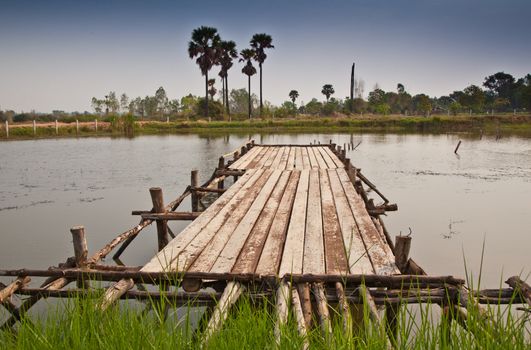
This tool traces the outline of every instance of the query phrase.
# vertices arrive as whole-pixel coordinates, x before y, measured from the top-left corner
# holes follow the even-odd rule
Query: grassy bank
[[[271,305],[264,303],[255,305],[245,295],[231,312],[221,331],[212,336],[207,343],[203,344],[203,334],[194,332],[194,325],[201,315],[190,316],[198,310],[191,307],[182,309],[179,317],[171,310],[168,318],[164,321],[155,310],[143,315],[136,303],[123,303],[108,312],[100,312],[93,299],[68,300],[37,320],[24,320],[15,331],[0,331],[0,343],[4,349],[74,349],[78,348],[97,349],[176,349],[195,349],[202,345],[209,349],[265,349],[276,348],[274,330],[275,317]],[[497,325],[481,321],[482,317],[474,307],[468,308],[468,318],[462,326],[438,315],[439,306],[426,304],[418,307],[402,307],[399,315],[397,349],[530,349],[529,319],[522,315],[513,313],[511,307],[491,306],[497,320]],[[363,327],[351,334],[343,330],[341,317],[333,312],[333,333],[329,336],[323,336],[319,327],[314,327],[306,339],[299,336],[295,322],[290,314],[288,325],[281,330],[281,349],[300,349],[305,340],[309,341],[311,349],[387,349],[385,329],[369,320],[369,313],[365,309],[361,322]],[[161,305],[155,305],[153,309],[160,310]]]
[[[525,135],[531,135],[531,115],[471,116],[467,115],[457,116],[436,115],[428,117],[384,116],[346,117],[312,117],[304,116],[288,119],[257,119],[250,121],[213,121],[209,122],[204,120],[163,122],[157,121],[137,121],[134,126],[126,130],[123,126],[110,123],[100,123],[97,131],[91,123],[83,123],[77,131],[75,123],[61,124],[57,131],[53,125],[38,126],[35,133],[32,125],[13,125],[9,131],[9,138],[6,138],[5,127],[0,131],[0,140],[67,137],[112,136],[128,136],[160,134],[201,133],[287,133],[291,132],[308,133],[353,132],[410,132],[415,133],[470,132],[490,134],[503,133],[511,133]]]

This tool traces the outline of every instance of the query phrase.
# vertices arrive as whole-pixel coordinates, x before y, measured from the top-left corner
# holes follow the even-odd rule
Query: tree
[[[123,113],[126,111],[129,105],[129,100],[128,96],[124,93],[120,96],[120,107]]]
[[[105,96],[104,102],[103,102],[106,108],[105,113],[108,115],[109,111],[113,114],[117,113],[119,109],[119,102],[114,91],[110,91],[108,95]]]
[[[415,110],[421,113],[426,116],[430,116],[429,115],[432,109],[432,104],[430,99],[427,95],[423,94],[418,94],[413,97],[412,100]]]
[[[458,101],[463,106],[475,112],[482,112],[485,102],[485,94],[482,89],[475,85],[471,85],[463,90],[463,93]]]
[[[399,83],[397,85],[397,91],[400,95],[401,94],[405,92],[405,88],[403,84]]]
[[[215,79],[209,79],[208,84],[209,88],[208,92],[211,97],[211,100],[213,100],[215,95],[217,92],[217,91],[214,85],[215,83]]]
[[[333,86],[330,84],[324,84],[321,93],[326,96],[327,103],[329,101],[331,94],[332,96],[335,92]]]
[[[166,113],[168,108],[168,98],[165,91],[163,87],[159,87],[156,92],[155,95],[156,105],[157,103],[156,109],[159,115],[159,117],[163,117]]]
[[[292,102],[295,103],[296,100],[299,96],[299,94],[297,90],[292,90],[289,92],[289,96]]]
[[[515,78],[511,75],[503,72],[499,72],[487,77],[486,76],[483,86],[495,93],[497,97],[506,98],[510,98],[510,96],[515,84]]]
[[[229,104],[229,100],[228,77],[228,73],[229,69],[233,66],[233,59],[237,58],[238,54],[236,48],[236,43],[233,41],[221,41],[219,47],[220,45],[220,54],[218,58],[218,61],[221,67],[219,75],[222,79],[223,102],[225,106],[227,114],[231,115],[230,114]]]
[[[191,94],[182,97],[180,101],[180,109],[181,111],[187,119],[195,113],[195,107],[198,103],[198,98],[196,97]]]
[[[246,65],[242,69],[242,73],[248,76],[248,116],[251,120],[252,107],[251,100],[251,76],[257,73],[256,68],[252,65],[252,61],[257,53],[251,49],[245,49],[240,52],[241,57],[239,62],[246,61]]]
[[[305,105],[304,109],[305,113],[316,115],[320,113],[322,108],[323,104],[316,99],[314,97],[312,100]]]
[[[230,99],[229,100],[230,107],[232,112],[239,114],[246,114],[248,110],[248,93],[246,89],[242,88],[243,89],[234,89],[230,91],[229,95]],[[252,106],[257,106],[258,100],[256,95],[252,93],[251,98],[251,102]]]
[[[216,62],[219,56],[219,44],[221,40],[216,28],[210,27],[202,26],[192,31],[192,39],[189,43],[188,48],[188,52],[191,59],[197,56],[196,62],[205,78],[205,99],[208,103],[208,72]],[[208,119],[208,104],[206,102],[205,115]]]
[[[97,114],[101,115],[102,112],[103,100],[97,99],[96,97],[92,97],[91,101],[91,105],[93,109],[94,109]]]
[[[254,59],[259,63],[260,77],[260,116],[262,116],[263,105],[262,98],[262,66],[267,56],[265,53],[265,49],[274,48],[272,44],[272,38],[269,34],[261,33],[259,34],[254,34],[250,42],[250,46],[254,49],[255,53]]]
[[[171,115],[176,115],[179,113],[179,109],[180,105],[178,100],[177,99],[173,99],[173,100],[168,101],[168,111],[170,114]]]

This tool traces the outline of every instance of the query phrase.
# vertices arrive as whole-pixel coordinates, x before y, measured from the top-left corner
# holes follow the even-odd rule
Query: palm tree
[[[262,116],[263,105],[262,94],[262,65],[267,57],[264,50],[268,48],[275,48],[272,44],[272,38],[270,35],[263,33],[259,34],[254,34],[250,42],[250,46],[253,48],[256,53],[255,60],[259,63],[260,75],[260,116]]]
[[[208,117],[208,72],[216,62],[219,52],[219,44],[221,40],[216,28],[210,27],[202,26],[192,31],[192,40],[189,42],[188,51],[190,58],[198,57],[196,61],[200,68],[202,73],[205,77],[205,116]]]
[[[212,101],[217,91],[214,85],[215,83],[215,79],[209,79],[208,82],[209,89],[208,92],[211,98]]]
[[[230,114],[229,104],[228,85],[228,70],[232,67],[233,63],[232,64],[233,59],[237,58],[238,54],[236,48],[236,43],[233,41],[220,41],[220,53],[218,61],[221,67],[219,75],[222,79],[223,93],[223,102],[226,108],[227,114],[231,115]]]
[[[251,119],[252,106],[251,103],[251,76],[257,73],[256,68],[252,64],[252,59],[255,57],[256,53],[253,49],[245,49],[240,52],[241,59],[240,57],[239,62],[245,61],[248,63],[242,68],[242,72],[248,76],[248,97],[249,119]]]
[[[328,102],[331,95],[335,93],[335,91],[332,85],[330,84],[325,84],[322,89],[321,93],[325,95]]]
[[[299,94],[297,90],[292,90],[289,92],[289,96],[292,102],[295,103],[295,101],[299,96]]]

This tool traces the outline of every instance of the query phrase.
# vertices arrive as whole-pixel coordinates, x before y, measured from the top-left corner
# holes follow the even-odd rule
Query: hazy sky
[[[349,94],[350,65],[356,61],[356,75],[365,81],[365,95],[378,83],[383,90],[395,90],[398,82],[403,83],[411,94],[423,92],[437,97],[473,84],[481,84],[485,76],[501,70],[519,77],[531,72],[531,27],[529,23],[531,0],[460,0],[387,1],[379,0],[343,1],[264,1],[253,3],[249,1],[55,1],[0,0],[0,109],[49,111],[56,109],[71,111],[90,110],[91,96],[101,97],[111,90],[131,96],[152,95],[159,86],[164,86],[170,98],[179,98],[188,93],[203,95],[204,81],[196,64],[187,56],[187,46],[192,30],[201,25],[217,27],[223,39],[236,41],[239,49],[246,48],[253,33],[265,32],[272,35],[275,49],[269,51],[264,67],[264,98],[278,104],[286,100],[291,89],[299,90],[301,101],[307,102],[313,97],[324,99],[320,92],[323,83],[334,84],[337,97],[343,98]],[[230,88],[247,87],[239,62],[229,72]],[[258,93],[258,74],[253,79],[253,93]],[[211,71],[217,78],[218,68]]]

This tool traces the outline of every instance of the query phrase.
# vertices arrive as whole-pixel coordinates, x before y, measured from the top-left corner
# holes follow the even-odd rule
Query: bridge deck
[[[149,262],[142,270],[147,271],[175,270],[220,273],[234,273],[282,276],[287,273],[300,274],[399,274],[392,251],[372,221],[365,207],[364,201],[356,191],[341,160],[326,146],[255,146],[230,166],[231,169],[246,169],[245,173],[222,195]]]

